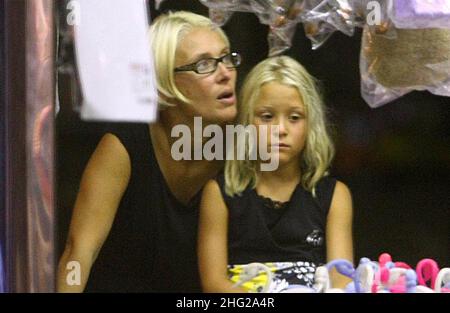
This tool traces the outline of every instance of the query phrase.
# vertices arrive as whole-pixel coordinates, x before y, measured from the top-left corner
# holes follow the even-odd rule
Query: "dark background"
[[[336,32],[319,50],[311,51],[311,42],[305,37],[302,27],[298,27],[293,42],[293,47],[285,53],[301,62],[323,85],[325,102],[330,110],[330,119],[333,123],[337,154],[331,173],[348,185],[352,192],[354,204],[354,239],[355,261],[364,256],[376,260],[381,253],[389,252],[395,261],[404,261],[415,267],[418,261],[424,258],[434,258],[441,267],[450,265],[450,98],[435,96],[427,92],[413,92],[397,100],[376,109],[371,109],[360,96],[359,58],[361,29],[352,38]],[[57,205],[59,216],[58,244],[61,255],[82,171],[102,134],[105,124],[82,122],[74,111],[67,77],[61,76],[60,81],[61,110],[57,118]],[[232,48],[243,55],[243,64],[239,70],[238,88],[249,69],[267,56],[267,26],[260,24],[256,16],[249,13],[235,13],[224,28],[230,39]],[[152,5],[152,17],[167,10],[183,9],[206,15],[208,9],[196,1],[176,1],[166,0],[158,13]]]

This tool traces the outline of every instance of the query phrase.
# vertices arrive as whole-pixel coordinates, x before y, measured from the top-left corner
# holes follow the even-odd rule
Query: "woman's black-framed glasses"
[[[240,65],[242,60],[240,54],[236,52],[233,52],[218,58],[208,58],[202,59],[194,63],[175,68],[175,72],[179,72],[192,71],[196,72],[198,74],[206,74],[210,73],[215,72],[219,63],[221,62],[228,68],[235,68]]]

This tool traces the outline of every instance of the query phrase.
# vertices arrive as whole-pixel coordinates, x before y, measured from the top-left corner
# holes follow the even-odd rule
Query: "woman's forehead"
[[[177,59],[189,61],[190,60],[194,60],[203,57],[203,56],[216,57],[222,53],[223,51],[228,49],[228,45],[224,40],[219,32],[208,28],[194,28],[186,34],[182,38],[179,43],[176,55]]]

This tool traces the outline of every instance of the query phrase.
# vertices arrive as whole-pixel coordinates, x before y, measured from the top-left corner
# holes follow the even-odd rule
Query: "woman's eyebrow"
[[[213,56],[209,53],[200,53],[202,54],[195,55],[191,58],[189,59],[191,60],[187,62],[189,63],[194,63],[206,58],[210,58]]]
[[[204,53],[202,53],[194,56],[194,57],[190,59],[193,60],[192,63],[196,62],[202,59],[209,58],[213,58],[212,54],[208,52]],[[230,50],[229,47],[225,47],[221,50],[220,55],[221,57],[222,55]]]

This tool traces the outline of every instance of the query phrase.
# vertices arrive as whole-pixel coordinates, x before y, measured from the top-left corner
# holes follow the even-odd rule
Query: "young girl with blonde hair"
[[[350,192],[346,185],[329,176],[328,172],[334,153],[334,148],[327,130],[324,106],[319,95],[314,78],[295,60],[286,56],[268,58],[258,64],[248,75],[242,87],[238,111],[238,124],[261,126],[278,126],[277,139],[267,132],[257,131],[258,137],[266,136],[270,157],[278,157],[278,167],[272,171],[262,171],[260,166],[263,160],[227,160],[224,173],[214,180],[209,181],[204,189],[201,203],[199,229],[199,259],[200,273],[203,291],[210,292],[258,291],[268,278],[260,276],[247,283],[240,283],[243,266],[253,262],[263,263],[270,269],[273,279],[270,291],[281,292],[298,285],[313,287],[315,268],[337,257],[352,261],[352,202]],[[337,273],[332,273],[334,287],[344,287],[349,280]],[[247,157],[251,153],[247,144]]]

